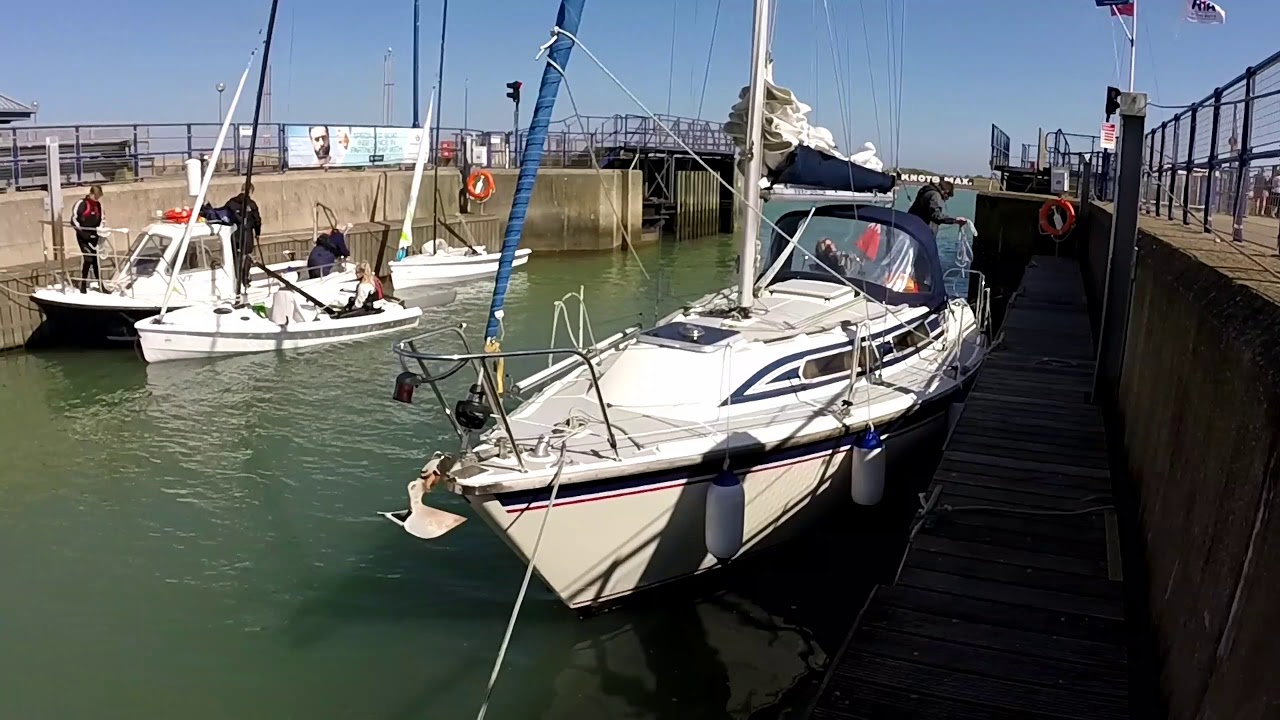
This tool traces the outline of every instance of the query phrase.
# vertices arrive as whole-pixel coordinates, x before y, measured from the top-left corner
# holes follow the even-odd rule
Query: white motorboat
[[[771,85],[766,57],[769,0],[756,0],[751,82],[726,126],[745,156],[744,225],[738,287],[705,297],[648,329],[634,328],[597,343],[590,341],[547,350],[501,351],[502,277],[495,289],[485,352],[471,352],[460,327],[438,329],[395,345],[403,363],[394,398],[409,403],[417,386],[429,384],[461,441],[457,451],[433,453],[411,495],[436,485],[461,495],[570,608],[592,605],[702,572],[804,532],[829,510],[879,504],[901,458],[940,444],[987,352],[982,288],[976,313],[965,299],[948,297],[935,234],[921,219],[893,208],[894,178],[807,140],[820,137],[789,90]],[[548,368],[505,389],[501,362],[530,355],[548,357]],[[549,64],[564,68],[582,4],[577,0],[558,17],[572,20],[573,28],[556,28]],[[442,398],[441,381],[460,372],[474,372],[475,384],[451,409]],[[424,537],[438,536],[414,517],[419,497],[411,497],[410,509],[390,516],[408,532]],[[761,179],[773,182],[767,194],[791,206],[764,230]],[[545,81],[536,108],[550,110],[554,98]],[[440,349],[452,333],[462,348],[451,354]],[[529,142],[538,140],[541,117],[535,113]],[[763,240],[765,262],[757,269],[757,245]],[[507,253],[518,245],[508,226]]]
[[[45,317],[45,327],[41,328],[47,340],[64,344],[97,345],[135,341],[134,323],[159,313],[172,275],[171,268],[178,267],[168,305],[174,309],[202,303],[211,303],[236,297],[234,277],[230,269],[232,226],[216,223],[198,222],[192,225],[190,246],[179,262],[178,246],[188,223],[166,221],[151,223],[138,234],[110,278],[81,292],[74,281],[63,279],[33,293],[32,299]],[[350,267],[344,266],[318,280],[301,280],[298,273],[306,267],[305,259],[267,265],[271,271],[308,288],[355,281]],[[248,294],[253,301],[266,300],[279,284],[256,267],[249,277]]]
[[[393,285],[397,292],[405,289],[437,284],[446,284],[496,276],[502,253],[488,252],[482,248],[460,247],[450,247],[442,239],[424,244],[421,253],[388,263]],[[524,265],[528,260],[531,250],[527,248],[517,249],[511,265],[517,267]]]
[[[272,296],[270,309],[252,305],[236,307],[228,303],[192,306],[141,320],[135,325],[144,358],[150,363],[187,359],[208,358],[296,349],[318,345],[362,339],[415,327],[422,313],[421,307],[407,307],[396,301],[384,300],[374,312],[349,315],[339,312],[331,314],[315,304],[298,298],[294,291],[284,287]]]

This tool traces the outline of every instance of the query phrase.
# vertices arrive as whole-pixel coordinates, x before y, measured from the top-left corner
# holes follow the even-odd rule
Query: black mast
[[[252,253],[252,230],[244,225],[250,221],[250,212],[251,184],[266,77],[269,66],[269,59],[279,0],[272,0],[266,33],[254,113],[252,123],[252,131],[248,153],[248,162],[243,190],[244,204],[236,234],[236,240],[233,244],[237,282],[237,293],[242,296],[248,281],[249,259]]]

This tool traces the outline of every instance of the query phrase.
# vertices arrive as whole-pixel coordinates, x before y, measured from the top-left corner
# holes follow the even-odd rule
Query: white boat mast
[[[758,244],[761,227],[761,194],[760,181],[763,175],[763,152],[762,143],[768,50],[769,0],[756,0],[754,13],[751,69],[747,123],[746,153],[747,163],[743,179],[743,200],[745,207],[744,229],[739,259],[739,308],[748,313],[754,302],[754,286]]]
[[[233,118],[256,53],[256,48],[251,54],[249,62],[242,74],[205,169],[203,178],[182,236],[179,241],[172,264],[169,268],[170,275],[158,318],[161,322],[165,317],[178,275],[183,266],[193,229],[199,218],[200,210],[203,206]]]
[[[426,123],[421,132],[419,148],[412,179],[409,199],[401,231],[398,247],[407,251],[413,246],[413,224],[421,183],[431,144],[431,127],[436,91],[433,87],[429,100],[426,117]]]

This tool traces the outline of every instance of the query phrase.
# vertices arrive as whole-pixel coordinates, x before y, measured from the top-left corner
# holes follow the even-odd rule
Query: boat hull
[[[497,272],[501,255],[496,252],[482,255],[472,256],[439,255],[415,255],[401,261],[394,261],[389,263],[393,286],[397,292],[412,288],[438,284],[445,284],[495,276]],[[513,267],[519,267],[527,263],[531,250],[518,249],[513,259]]]
[[[38,341],[43,344],[63,346],[92,347],[109,347],[133,344],[138,337],[134,327],[138,321],[159,314],[159,306],[124,306],[94,305],[63,301],[34,295],[31,299],[45,318],[38,331]]]
[[[421,315],[421,308],[396,308],[374,316],[365,316],[322,323],[303,323],[299,325],[239,331],[222,328],[203,328],[185,324],[164,325],[141,323],[137,326],[144,359],[150,363],[210,358],[289,350],[333,343],[354,341],[416,327]],[[260,322],[250,320],[258,327],[275,324],[265,320]],[[227,317],[233,320],[241,313],[252,311],[241,310]]]
[[[544,582],[570,607],[579,608],[609,602],[634,593],[712,569],[721,563],[706,550],[705,525],[707,488],[721,466],[721,458],[709,458],[675,471],[651,473],[562,487],[552,509],[535,565]],[[782,542],[810,529],[834,509],[853,510],[850,486],[852,447],[858,433],[853,433],[778,450],[730,465],[743,483],[746,499],[744,543],[735,559]],[[961,386],[898,420],[885,435],[890,493],[907,480],[900,471],[916,462],[923,452],[936,453],[947,435],[949,405],[963,400],[968,386]],[[546,496],[513,493],[467,497],[479,514],[527,563],[546,510]]]

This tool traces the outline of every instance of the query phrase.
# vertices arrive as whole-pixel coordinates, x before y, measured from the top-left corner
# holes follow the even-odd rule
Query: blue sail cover
[[[555,39],[550,48],[528,132],[523,156],[504,238],[485,336],[486,340],[497,339],[499,331],[498,314],[503,308],[515,254],[519,246],[525,220],[545,146],[549,126],[562,77],[560,70],[566,70],[574,42],[561,33]],[[561,0],[555,26],[577,36],[585,0]]]
[[[866,168],[800,144],[795,150],[775,171],[771,180],[776,184],[811,187],[827,190],[866,193],[889,193],[894,187],[897,180],[894,176]]]

